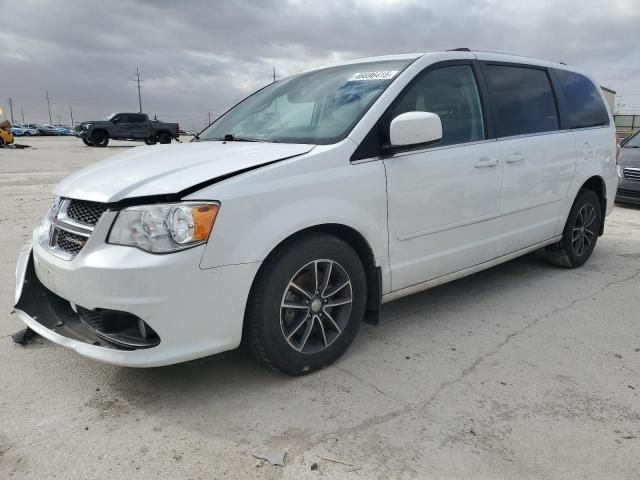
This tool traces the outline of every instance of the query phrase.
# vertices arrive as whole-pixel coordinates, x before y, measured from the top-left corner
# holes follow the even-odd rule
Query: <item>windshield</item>
[[[116,114],[117,113],[112,113],[108,115],[103,119],[106,121],[110,121]]]
[[[635,135],[623,144],[624,149],[625,148],[640,148],[640,133],[636,133]]]
[[[234,107],[213,123],[199,135],[199,140],[250,140],[274,142],[317,144],[329,144],[338,142],[345,137],[384,90],[412,60],[393,60],[353,64],[323,69],[297,75],[272,84],[253,94]]]

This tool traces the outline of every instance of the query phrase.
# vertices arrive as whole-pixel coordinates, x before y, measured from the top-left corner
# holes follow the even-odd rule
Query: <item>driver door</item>
[[[113,125],[110,130],[110,136],[117,138],[131,138],[131,124],[129,121],[129,114],[118,114],[111,119],[111,122]]]
[[[420,74],[400,95],[391,109],[390,119],[408,111],[424,111],[438,114],[442,122],[443,138],[436,143],[393,154],[384,159],[387,178],[389,252],[392,275],[392,290],[399,290],[491,260],[495,255],[495,237],[499,220],[501,183],[502,174],[496,142],[488,139],[480,92],[476,79],[476,69],[472,61],[457,61],[429,68]]]

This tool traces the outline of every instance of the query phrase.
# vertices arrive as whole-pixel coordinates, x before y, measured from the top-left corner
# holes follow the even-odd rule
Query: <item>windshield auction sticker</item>
[[[398,73],[397,69],[396,71],[383,71],[361,72],[357,73],[352,76],[349,80],[350,81],[377,80],[387,80],[392,78]]]

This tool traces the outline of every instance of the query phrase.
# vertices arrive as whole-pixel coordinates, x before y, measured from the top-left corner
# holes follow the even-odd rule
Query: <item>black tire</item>
[[[591,190],[581,190],[573,204],[563,231],[563,238],[556,244],[546,247],[547,260],[554,265],[570,268],[576,268],[582,266],[591,255],[595,247],[601,228],[603,217],[600,201],[597,195]]]
[[[109,139],[108,134],[102,131],[97,131],[92,134],[90,141],[91,144],[96,147],[102,148],[107,146],[109,142]]]
[[[171,142],[171,135],[167,132],[160,132],[157,136],[157,138],[160,144],[170,144]]]
[[[262,363],[277,371],[293,375],[305,375],[329,365],[342,355],[353,341],[360,327],[365,312],[367,299],[366,277],[362,263],[356,252],[343,240],[328,234],[315,233],[303,236],[286,243],[270,255],[261,268],[251,290],[246,311],[244,337],[254,356]],[[298,288],[292,288],[293,279],[311,295],[307,287],[314,284],[314,269],[320,285],[312,297],[303,295]],[[296,304],[295,308],[282,307],[283,304]],[[306,274],[308,281],[303,281]]]
[[[152,137],[154,138],[145,139],[144,142],[147,145],[155,145],[157,142],[158,141],[156,137]]]
[[[0,148],[4,148],[5,143],[3,139],[0,136]]]
[[[88,140],[89,139],[83,138],[82,139],[83,143],[87,146],[93,146],[93,143]]]

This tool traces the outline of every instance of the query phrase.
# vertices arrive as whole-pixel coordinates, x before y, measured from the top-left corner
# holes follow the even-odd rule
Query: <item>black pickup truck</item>
[[[104,147],[108,145],[109,139],[144,141],[148,146],[156,143],[167,144],[173,139],[179,140],[179,127],[177,123],[167,123],[149,119],[147,115],[142,113],[119,113],[109,116],[106,120],[82,122],[76,126],[75,131],[77,136],[81,138],[87,146]]]

